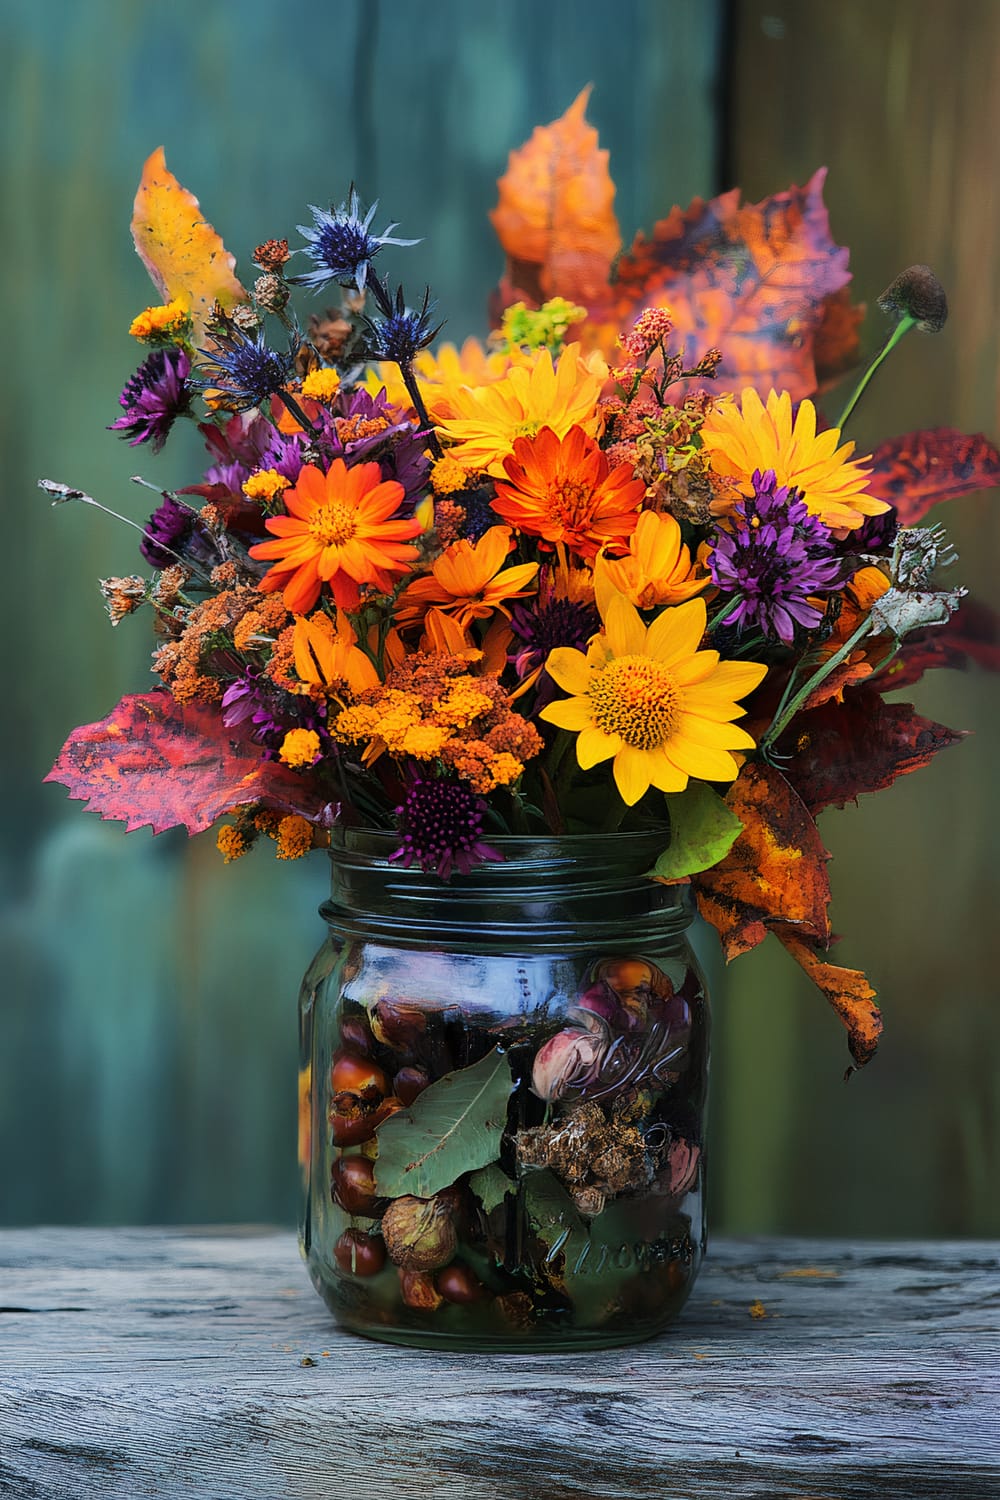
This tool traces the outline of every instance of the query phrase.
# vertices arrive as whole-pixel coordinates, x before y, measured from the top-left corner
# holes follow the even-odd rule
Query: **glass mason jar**
[[[664,843],[664,832],[495,840],[505,859],[445,882],[392,861],[393,835],[341,829],[334,834],[331,899],[321,910],[331,932],[305,977],[301,999],[300,1152],[304,1181],[301,1245],[313,1282],[343,1327],[381,1340],[427,1347],[540,1350],[608,1347],[649,1338],[675,1318],[690,1291],[705,1245],[703,1124],[708,1065],[708,1002],[704,982],[686,939],[692,909],[687,886],[665,886],[646,877]]]

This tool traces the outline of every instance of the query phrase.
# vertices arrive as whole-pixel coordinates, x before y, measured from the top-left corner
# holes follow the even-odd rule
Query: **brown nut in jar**
[[[338,1239],[334,1247],[334,1258],[342,1271],[361,1277],[371,1277],[381,1271],[385,1263],[385,1247],[380,1239],[355,1229],[348,1229]]]

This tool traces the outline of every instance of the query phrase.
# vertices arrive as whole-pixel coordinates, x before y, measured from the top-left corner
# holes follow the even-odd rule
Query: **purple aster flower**
[[[312,700],[289,694],[279,688],[264,674],[247,667],[240,676],[226,688],[221,701],[223,724],[227,729],[249,724],[251,739],[264,748],[264,759],[276,760],[286,733],[291,729],[302,728],[316,730],[325,752],[331,746],[325,720],[321,718],[317,706]]]
[[[724,623],[740,630],[756,626],[766,637],[792,644],[797,624],[811,630],[821,622],[823,610],[810,602],[810,596],[822,595],[841,587],[856,569],[852,561],[837,555],[835,539],[825,523],[810,514],[799,491],[777,484],[774,471],[753,474],[754,494],[738,503],[730,518],[731,530],[718,529],[708,565],[714,584],[725,594],[738,595],[739,603]]]
[[[556,685],[543,668],[549,652],[557,647],[566,646],[585,652],[590,639],[600,627],[600,619],[595,605],[556,596],[547,577],[543,577],[538,594],[532,601],[513,604],[509,622],[517,639],[508,657],[522,683],[533,673],[537,674],[537,696],[533,712],[537,712],[555,697]]]
[[[294,279],[297,283],[317,290],[331,283],[364,291],[372,259],[384,245],[411,246],[420,242],[392,237],[391,231],[398,226],[392,223],[379,235],[371,233],[371,225],[378,205],[376,200],[363,217],[358,193],[352,184],[347,200],[328,212],[310,204],[314,226],[296,226],[308,243],[301,251],[313,261],[315,269]]]
[[[190,409],[191,387],[188,382],[191,361],[182,349],[155,350],[138,369],[125,386],[118,400],[125,412],[108,428],[119,432],[128,439],[130,446],[151,442],[154,453],[161,449],[176,418]]]
[[[200,519],[197,511],[167,494],[147,522],[140,548],[141,555],[155,568],[165,569],[180,559],[210,568],[220,562],[220,555],[211,535]]]
[[[382,389],[373,397],[367,390],[359,389],[338,400],[338,414],[334,419],[333,457],[342,456],[349,465],[364,461],[379,461],[384,480],[394,480],[402,484],[405,492],[401,513],[408,514],[425,488],[430,465],[425,455],[428,433],[417,430],[411,420],[400,409],[389,403],[386,391]],[[375,427],[375,431],[365,431],[368,426]]]
[[[416,769],[411,775],[403,804],[396,808],[400,834],[400,847],[389,859],[401,861],[408,868],[415,860],[426,873],[437,873],[442,880],[449,880],[454,868],[466,875],[476,865],[488,861],[500,861],[504,856],[480,839],[487,803],[462,782],[424,776]]]
[[[264,405],[273,395],[281,393],[293,375],[294,359],[290,352],[281,353],[268,347],[262,331],[253,336],[246,334],[229,319],[223,319],[221,326],[212,330],[213,348],[199,350],[206,360],[198,367],[198,386],[203,389],[213,388],[223,392],[228,406],[235,411],[244,411]]]

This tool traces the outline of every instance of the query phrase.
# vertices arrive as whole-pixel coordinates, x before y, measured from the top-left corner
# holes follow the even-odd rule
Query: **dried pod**
[[[424,1310],[435,1310],[442,1305],[444,1298],[435,1286],[434,1280],[430,1274],[422,1271],[406,1270],[400,1268],[398,1272],[402,1299],[408,1307]]]
[[[457,1236],[452,1216],[452,1202],[438,1195],[427,1200],[408,1195],[393,1200],[382,1219],[382,1231],[387,1251],[394,1263],[408,1270],[431,1271],[446,1265],[453,1255],[457,1246]]]
[[[334,1247],[334,1257],[340,1269],[346,1273],[362,1277],[375,1276],[385,1265],[385,1248],[381,1240],[356,1229],[348,1229],[339,1238]]]
[[[372,1139],[379,1125],[393,1113],[402,1108],[401,1102],[393,1097],[383,1100],[371,1108],[366,1107],[357,1095],[344,1093],[335,1096],[329,1118],[334,1143],[339,1146],[360,1145]]]
[[[466,1304],[483,1300],[489,1295],[486,1288],[466,1265],[456,1261],[438,1271],[434,1278],[435,1286],[443,1298],[449,1302],[457,1304]]]

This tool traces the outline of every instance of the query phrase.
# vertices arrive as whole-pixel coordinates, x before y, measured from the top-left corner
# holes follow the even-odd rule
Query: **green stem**
[[[400,362],[399,367],[407,390],[418,416],[421,430],[427,432],[429,445],[436,459],[440,459],[444,454],[426,408],[411,362]]]
[[[784,709],[779,711],[759,743],[759,749],[763,752],[778,739],[803,704],[817,687],[840,665],[845,661],[860,642],[871,630],[873,622],[867,615],[854,632],[838,651],[824,662],[787,704]]]
[[[865,371],[841,414],[837,426],[842,431],[879,366],[910,329],[916,325],[916,320],[908,313],[904,313],[879,352]]]
[[[707,631],[710,633],[734,614],[742,602],[742,595],[736,594],[713,618],[707,625]]]

